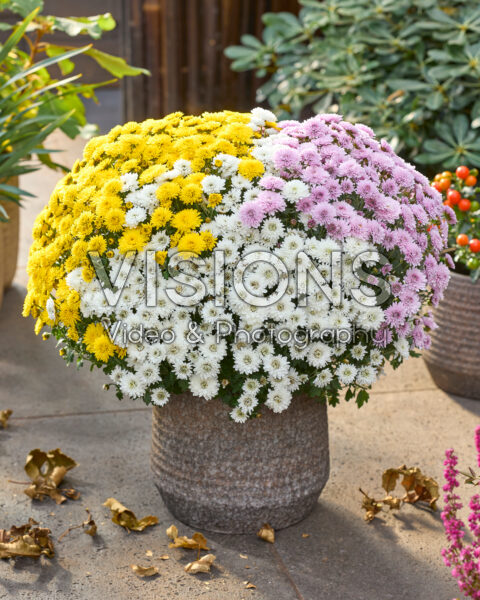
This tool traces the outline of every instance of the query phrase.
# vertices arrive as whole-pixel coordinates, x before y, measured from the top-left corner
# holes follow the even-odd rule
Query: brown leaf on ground
[[[194,574],[202,572],[209,572],[212,565],[216,558],[213,554],[208,554],[193,562],[187,564],[184,569],[187,573]]]
[[[306,533],[303,533],[302,536],[302,538],[306,538],[310,537],[310,534]]]
[[[206,538],[200,533],[194,533],[190,539],[186,536],[179,536],[174,539],[169,545],[170,548],[182,548],[200,550],[209,550]]]
[[[273,528],[267,523],[265,523],[257,533],[258,537],[265,541],[273,544],[275,540],[275,532]]]
[[[159,558],[159,560],[169,560],[170,557],[168,555],[164,554],[165,555],[161,555]]]
[[[158,518],[155,516],[146,516],[139,520],[132,511],[113,498],[108,498],[103,505],[109,508],[112,514],[112,521],[116,524],[125,528],[128,530],[139,531],[143,531],[146,527],[158,524]]]
[[[59,536],[58,540],[59,542],[67,535],[72,531],[76,529],[83,528],[84,533],[93,537],[97,534],[97,526],[89,510],[90,509],[85,509],[87,513],[87,519],[79,525],[73,526],[67,529],[64,533]]]
[[[403,500],[408,503],[415,503],[421,501],[427,502],[432,510],[437,510],[436,502],[439,497],[439,485],[433,478],[425,476],[418,467],[408,468],[402,466],[399,470],[399,474],[403,475],[402,485],[406,491],[406,495]]]
[[[8,421],[12,413],[12,410],[8,409],[4,410],[0,410],[0,424],[2,428],[6,429],[8,425]]]
[[[55,554],[52,540],[50,536],[51,532],[48,528],[34,527],[39,524],[31,518],[28,523],[19,527],[13,526],[8,530],[0,530],[0,558],[12,558],[20,556],[37,558],[43,554],[50,558]]]
[[[399,473],[398,469],[390,468],[385,471],[382,476],[382,486],[387,493],[387,494],[395,489],[396,484],[399,477]]]
[[[256,589],[256,585],[252,584],[254,583],[248,582],[247,582],[245,586],[246,589]]]
[[[46,453],[38,449],[33,449],[29,454],[24,468],[27,474],[32,481],[29,487],[24,490],[24,493],[32,499],[42,500],[47,496],[51,497],[59,505],[68,498],[73,499],[78,499],[81,494],[72,488],[58,488],[67,472],[78,465],[75,461],[60,451],[60,449],[52,450]]]
[[[171,525],[166,531],[166,535],[172,540],[178,537],[178,529],[175,525]]]
[[[374,519],[376,514],[382,510],[382,503],[370,497],[361,489],[360,490],[364,497],[362,503],[362,508],[367,511],[364,517],[365,521],[370,522]]]
[[[130,566],[133,571],[137,576],[142,577],[151,577],[158,574],[159,572],[158,568],[154,566],[150,566],[146,567],[140,565],[136,565],[132,564]]]
[[[391,509],[399,510],[402,504],[402,500],[399,498],[388,495],[382,501],[383,504],[387,506]]]

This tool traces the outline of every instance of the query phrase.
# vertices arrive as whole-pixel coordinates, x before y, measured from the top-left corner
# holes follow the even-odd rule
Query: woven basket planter
[[[430,350],[424,353],[425,362],[436,385],[447,392],[469,398],[480,399],[480,282],[474,285],[468,276],[453,273],[443,300],[434,312],[436,321],[439,327],[432,334],[432,344]]]
[[[327,407],[305,396],[294,397],[290,408],[278,415],[266,408],[261,417],[239,424],[228,420],[229,408],[217,400],[204,401],[186,393],[171,398],[166,406],[153,409],[153,438],[151,463],[155,482],[167,507],[176,518],[193,527],[224,533],[253,533],[266,523],[279,530],[301,520],[312,511],[329,476],[329,456]]]

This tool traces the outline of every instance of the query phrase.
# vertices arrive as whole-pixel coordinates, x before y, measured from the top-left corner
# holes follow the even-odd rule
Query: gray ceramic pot
[[[453,272],[443,300],[434,311],[434,316],[439,328],[432,332],[432,344],[430,350],[423,354],[425,362],[436,385],[447,392],[464,397],[480,400],[480,371],[479,367],[480,359],[480,282],[473,284],[468,276]]]
[[[296,396],[288,410],[278,415],[266,408],[260,418],[237,424],[228,419],[228,408],[218,400],[203,401],[187,393],[172,397],[165,407],[153,409],[153,438],[151,463],[156,484],[167,507],[176,518],[192,527],[225,533],[251,533],[256,531],[266,522],[276,529],[281,529],[300,521],[312,511],[329,476],[329,456],[327,407],[306,396]]]

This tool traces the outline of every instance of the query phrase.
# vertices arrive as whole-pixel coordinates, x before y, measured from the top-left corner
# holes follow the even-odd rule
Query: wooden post
[[[260,36],[262,29],[261,16],[266,12],[277,12],[281,11],[298,12],[299,8],[298,0],[132,0],[124,3],[124,30],[126,59],[131,64],[147,68],[152,72],[152,77],[125,78],[124,83],[125,113],[127,120],[142,120],[146,118],[156,118],[178,110],[192,114],[198,114],[206,110],[248,110],[256,104],[255,97],[258,80],[253,72],[234,73],[230,68],[231,61],[224,56],[223,50],[230,45],[240,43],[240,38],[245,32]]]

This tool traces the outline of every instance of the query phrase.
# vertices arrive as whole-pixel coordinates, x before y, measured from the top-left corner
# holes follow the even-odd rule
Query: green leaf
[[[436,110],[440,108],[444,102],[444,98],[442,93],[438,91],[435,91],[428,95],[425,100],[427,107],[433,110]]]
[[[74,62],[68,59],[58,60],[58,65],[63,75],[66,75],[70,73],[74,70],[75,66]],[[65,51],[60,47],[52,45],[48,45],[46,48],[46,52],[47,56],[52,57],[61,56]]]
[[[26,30],[31,22],[37,15],[39,11],[39,8],[37,8],[28,15],[18,27],[16,27],[12,33],[3,45],[0,50],[0,63],[2,63],[8,55],[11,50],[15,47],[24,34]]]
[[[99,39],[102,35],[103,31],[109,31],[115,28],[116,22],[110,13],[106,13],[101,15],[86,17],[68,17],[70,18],[52,16],[48,18],[52,25],[53,30],[59,30],[64,32],[68,35],[72,37],[80,35],[88,35],[94,39]]]
[[[38,8],[40,12],[43,10],[44,4],[43,0],[3,0],[1,3],[2,7],[9,8],[7,9],[19,15],[23,18],[27,17],[32,11]]]
[[[403,79],[388,79],[386,82],[388,86],[392,89],[396,90],[415,91],[421,91],[430,89],[431,87],[428,83],[420,81],[415,80]]]
[[[21,71],[9,79],[0,87],[0,91],[10,86],[17,81],[35,73],[52,65],[57,63],[61,60],[65,60],[82,53],[85,53],[92,46],[83,46],[85,47],[76,48],[66,52],[61,55],[48,58],[38,62],[28,69]]]
[[[103,68],[116,77],[121,78],[125,76],[135,76],[141,74],[150,75],[149,71],[145,69],[131,66],[127,64],[123,58],[111,55],[90,47],[85,53],[91,57]]]
[[[359,408],[368,401],[369,397],[369,395],[367,391],[363,389],[359,391],[359,392],[356,399],[356,402]]]

